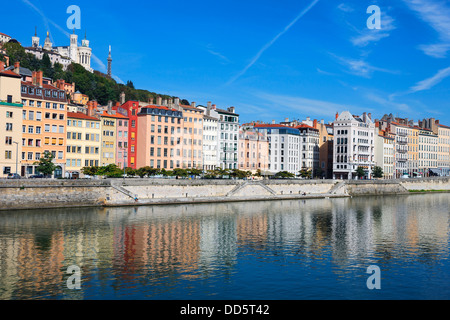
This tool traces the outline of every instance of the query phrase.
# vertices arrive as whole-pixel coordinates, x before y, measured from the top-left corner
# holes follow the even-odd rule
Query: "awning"
[[[440,169],[430,169],[431,172],[438,175],[442,175],[440,174],[442,173]]]

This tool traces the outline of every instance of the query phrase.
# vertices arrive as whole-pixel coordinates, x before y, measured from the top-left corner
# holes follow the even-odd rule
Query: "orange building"
[[[184,122],[182,112],[176,109],[165,106],[160,106],[151,105],[142,108],[138,114],[138,122],[137,129],[138,143],[136,153],[137,157],[136,164],[137,168],[148,166],[155,168],[163,168],[169,170],[182,167],[182,153],[183,147],[182,143]]]
[[[43,154],[47,151],[53,154],[56,167],[54,174],[55,178],[62,177],[65,169],[66,130],[67,104],[66,92],[51,85],[43,83],[43,71],[33,72],[31,83],[22,81],[21,90],[21,94],[23,107],[22,146],[22,162],[21,176],[28,176],[37,173],[35,162],[45,155]]]

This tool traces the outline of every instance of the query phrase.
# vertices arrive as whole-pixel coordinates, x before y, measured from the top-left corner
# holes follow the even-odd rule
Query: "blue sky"
[[[0,21],[0,31],[12,36],[26,46],[30,45],[35,26],[43,44],[47,28],[55,45],[67,45],[69,31],[66,26],[68,5],[78,5],[81,10],[81,30],[77,30],[80,41],[86,30],[94,55],[93,68],[106,73],[107,46],[112,45],[113,76],[120,81],[132,80],[137,88],[181,97],[204,105],[210,100],[220,108],[235,106],[241,117],[241,123],[252,120],[281,121],[285,118],[302,119],[309,117],[331,121],[335,113],[349,110],[355,114],[371,112],[376,119],[387,113],[416,120],[431,117],[441,119],[442,123],[450,125],[450,0],[397,0],[393,1],[359,0],[350,1],[310,0],[285,1],[249,0],[243,1],[231,0],[224,2],[199,0],[185,1],[176,0],[160,1],[66,1],[16,0]],[[381,8],[381,29],[368,29],[366,21],[371,15],[365,12],[371,4]]]

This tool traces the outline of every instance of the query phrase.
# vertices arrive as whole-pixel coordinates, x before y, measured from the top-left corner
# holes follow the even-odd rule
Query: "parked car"
[[[400,177],[403,179],[407,179],[410,178],[408,174],[404,174]]]
[[[15,173],[9,173],[7,177],[7,179],[21,179],[21,176],[19,174]]]
[[[34,179],[39,178],[44,178],[44,175],[42,174],[34,174],[36,175],[32,175],[28,178]]]

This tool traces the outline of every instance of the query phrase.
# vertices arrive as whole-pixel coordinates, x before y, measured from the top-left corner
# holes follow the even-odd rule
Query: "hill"
[[[24,67],[34,71],[42,70],[45,77],[55,79],[62,79],[69,83],[75,82],[76,89],[82,93],[88,95],[91,100],[96,100],[101,105],[106,105],[110,100],[114,102],[119,100],[120,92],[125,92],[127,100],[147,101],[151,101],[155,102],[157,96],[161,96],[164,99],[175,98],[172,96],[160,94],[146,90],[134,88],[133,82],[128,80],[127,84],[119,84],[113,79],[98,71],[91,73],[75,62],[68,66],[67,70],[63,70],[63,66],[58,63],[52,64],[47,53],[45,53],[42,60],[37,59],[34,55],[25,52],[25,49],[18,43],[4,43],[3,48],[9,57],[11,66],[18,61]],[[5,58],[0,52],[0,61],[6,62]],[[182,104],[189,104],[188,100],[182,99]]]

